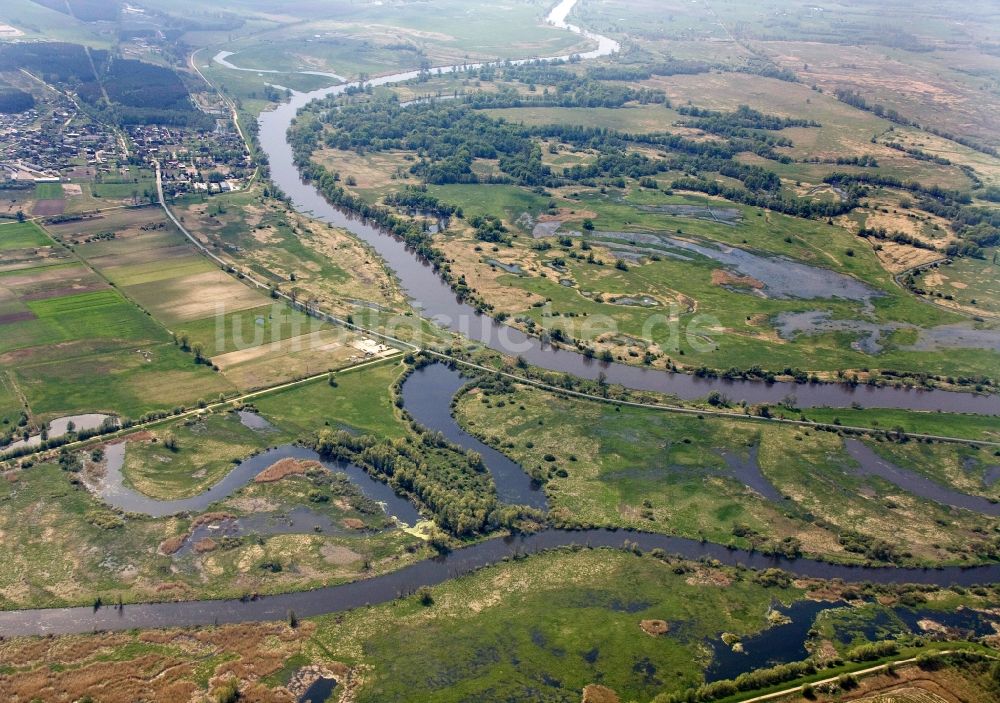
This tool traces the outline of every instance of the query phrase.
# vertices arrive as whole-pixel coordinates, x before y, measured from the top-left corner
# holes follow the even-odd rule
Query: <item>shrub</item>
[[[216,695],[216,699],[217,703],[237,703],[241,696],[236,678],[231,678],[220,687]]]

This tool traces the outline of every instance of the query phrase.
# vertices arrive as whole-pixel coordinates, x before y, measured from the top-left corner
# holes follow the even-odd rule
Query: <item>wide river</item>
[[[269,160],[271,177],[299,211],[349,231],[372,246],[397,275],[403,289],[425,315],[441,325],[507,354],[518,354],[536,366],[593,380],[603,371],[610,382],[636,389],[663,392],[689,400],[702,397],[716,389],[732,399],[752,402],[777,402],[793,394],[801,407],[848,407],[857,402],[864,407],[896,408],[1000,415],[1000,396],[942,391],[828,384],[763,383],[757,381],[710,379],[615,363],[598,362],[573,351],[555,349],[509,326],[500,324],[458,300],[448,284],[426,263],[418,259],[399,239],[329,204],[312,185],[303,182],[294,163],[292,146],[287,142],[287,131],[298,112],[312,101],[341,93],[358,83],[347,83],[306,93],[294,93],[289,101],[259,117],[259,141]],[[609,55],[619,49],[617,42],[566,23],[565,19],[578,0],[563,0],[548,14],[549,23],[586,36],[598,44],[596,49],[579,55],[585,59]],[[403,82],[418,77],[417,70],[374,78],[368,83],[377,86]],[[470,66],[440,67],[441,73],[450,73]]]

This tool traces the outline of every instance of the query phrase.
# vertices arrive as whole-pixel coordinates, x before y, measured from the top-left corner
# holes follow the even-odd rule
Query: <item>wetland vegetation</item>
[[[1000,446],[995,406],[1000,360],[997,290],[1000,178],[995,12],[985,6],[888,8],[869,2],[827,9],[789,0],[752,5],[623,0],[383,3],[302,0],[275,8],[257,0],[116,2],[15,0],[0,10],[0,117],[17,150],[1,154],[0,213],[0,527],[0,693],[21,700],[351,700],[735,701],[782,690],[789,701],[999,700],[997,585],[988,583],[1000,560]],[[49,168],[53,135],[81,149]]]

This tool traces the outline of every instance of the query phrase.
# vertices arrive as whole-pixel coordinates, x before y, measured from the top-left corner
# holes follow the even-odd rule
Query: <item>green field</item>
[[[335,374],[337,387],[331,387],[325,380],[270,394],[255,400],[254,405],[265,416],[273,419],[282,427],[299,436],[327,425],[333,427],[395,439],[404,436],[405,430],[397,416],[389,388],[400,376],[402,369],[398,363],[387,362],[355,371],[349,370]]]
[[[130,443],[123,472],[131,485],[145,494],[162,499],[172,499],[197,495],[222,479],[239,460],[268,447],[299,440],[308,442],[319,430],[328,427],[392,438],[405,436],[405,427],[395,415],[389,388],[402,371],[399,365],[389,362],[366,368],[337,374],[337,386],[332,388],[325,379],[304,384],[253,399],[252,406],[275,427],[269,431],[254,431],[242,425],[236,415],[231,413],[212,414],[202,421],[189,419],[170,422],[158,427],[156,431],[159,436],[174,435],[176,446],[172,451],[159,443]]]
[[[63,191],[60,183],[41,183],[36,185],[35,190],[34,197],[38,199],[61,199],[63,196]]]
[[[765,627],[767,611],[775,601],[787,603],[801,595],[796,589],[766,588],[744,579],[722,587],[706,585],[652,558],[604,550],[551,553],[490,568],[432,589],[434,605],[424,606],[415,598],[347,614],[337,628],[330,628],[334,618],[321,618],[313,646],[344,662],[374,664],[374,672],[360,692],[359,701],[410,700],[568,700],[560,689],[576,692],[597,680],[629,699],[648,700],[665,688],[679,691],[700,681],[702,667],[707,663],[700,642],[717,638],[725,631],[746,635]],[[643,619],[662,619],[684,632],[657,638],[646,634],[638,626]]]
[[[225,378],[202,365],[195,365],[190,355],[182,352],[169,342],[146,343],[137,351],[133,339],[130,347],[114,351],[94,353],[84,344],[75,344],[49,354],[29,365],[14,367],[18,382],[28,398],[34,418],[47,419],[73,413],[103,412],[136,418],[149,411],[166,411],[178,406],[189,406],[199,399],[214,399],[221,393],[230,393],[235,389]]]
[[[933,297],[934,302],[950,307],[954,305],[969,313],[995,318],[1000,316],[1000,268],[997,263],[998,250],[994,248],[985,250],[983,259],[965,257],[936,268],[918,277],[918,284],[936,294],[954,297],[954,302]]]
[[[640,133],[669,131],[670,126],[681,116],[676,112],[661,105],[650,105],[631,105],[621,108],[537,107],[485,110],[484,114],[514,122],[522,122],[527,125],[569,124],[626,131],[632,133]]]
[[[1000,431],[996,418],[988,416],[936,413],[886,409],[820,408],[810,408],[803,413],[810,420],[822,423],[833,423],[837,421],[845,426],[866,427],[887,430],[901,428],[907,432],[955,437],[966,439],[996,441],[1000,436]]]
[[[141,342],[163,341],[165,332],[114,290],[105,290],[27,303],[26,307],[34,315],[34,319],[5,325],[3,340],[0,344],[0,352],[4,352],[42,345],[51,345],[83,339],[137,340]]]
[[[33,224],[10,225],[12,250],[19,262],[15,268],[0,274],[0,289],[5,293],[1,311],[14,316],[3,327],[0,343],[3,367],[27,398],[33,422],[46,421],[59,415],[101,411],[135,417],[153,408],[164,409],[229,390],[233,387],[203,366],[193,364],[190,356],[179,351],[171,342],[166,329],[53,240]]]
[[[51,241],[42,230],[32,223],[5,223],[0,226],[0,251],[5,251],[50,245]]]

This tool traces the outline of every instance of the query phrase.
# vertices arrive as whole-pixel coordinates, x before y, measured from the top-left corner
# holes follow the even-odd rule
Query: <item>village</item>
[[[32,109],[0,117],[0,217],[37,216],[48,217],[99,209],[105,201],[155,202],[154,168],[160,164],[165,194],[170,198],[188,193],[215,194],[240,190],[252,171],[252,160],[227,115],[212,103],[196,103],[199,110],[214,117],[211,131],[163,124],[132,124],[123,129],[98,121],[67,98],[43,96]]]

